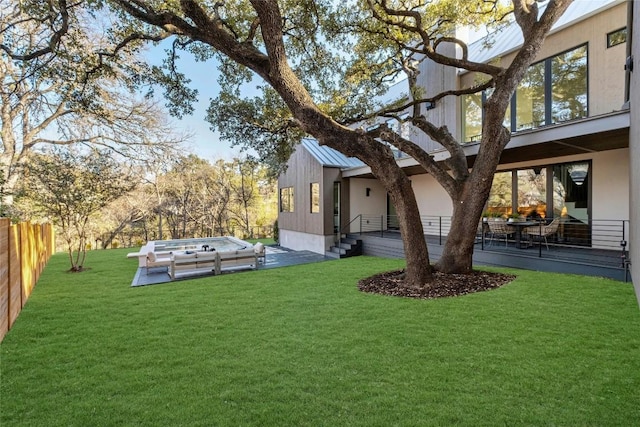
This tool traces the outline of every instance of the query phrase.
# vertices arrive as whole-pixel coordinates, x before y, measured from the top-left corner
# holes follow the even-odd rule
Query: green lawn
[[[415,300],[360,293],[355,286],[358,278],[401,266],[401,261],[362,257],[278,269],[247,272],[131,289],[130,285],[137,263],[124,257],[129,249],[90,252],[87,265],[92,270],[78,274],[65,273],[67,258],[62,254],[53,257],[19,319],[0,346],[0,426],[367,426],[496,425],[635,426],[640,418],[640,313],[631,284],[596,278],[511,270],[519,279],[499,289],[450,299]]]

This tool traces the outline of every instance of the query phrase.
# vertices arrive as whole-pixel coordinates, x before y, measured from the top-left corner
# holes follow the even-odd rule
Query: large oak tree
[[[217,57],[223,91],[210,110],[212,119],[227,119],[229,125],[216,126],[243,132],[261,153],[269,152],[285,157],[302,134],[311,134],[321,143],[365,162],[388,192],[397,211],[406,257],[406,285],[414,287],[433,286],[433,276],[415,197],[409,179],[396,163],[388,143],[414,157],[447,191],[453,202],[452,225],[443,255],[435,267],[444,272],[466,272],[471,271],[474,235],[502,151],[510,139],[510,133],[502,124],[510,99],[554,23],[572,0],[550,0],[541,14],[535,0],[512,0],[508,12],[501,8],[502,1],[478,0],[362,0],[339,3],[327,0],[261,0],[213,2],[192,0],[160,1],[112,0],[104,2],[120,14],[121,21],[114,23],[113,36],[128,42],[174,37],[174,49],[190,49],[201,61]],[[431,123],[424,115],[426,102],[436,102],[444,97],[476,92],[493,88],[484,107],[482,135],[479,151],[471,171],[459,143],[445,125]],[[466,43],[453,37],[454,26],[498,24],[509,18],[521,29],[524,41],[512,62],[505,66],[473,62],[468,56]],[[440,164],[418,146],[383,125],[368,133],[348,126],[353,120],[376,116],[391,116],[409,109],[411,123],[449,151],[450,159]],[[473,88],[426,96],[417,85],[417,64],[424,60],[471,71],[483,77]],[[370,101],[384,92],[384,80],[401,72],[407,73],[410,96],[383,111]],[[171,94],[181,94],[176,103],[179,107],[188,104],[190,92],[183,89],[181,76],[169,66],[166,82]],[[241,99],[241,85],[249,80],[255,75],[265,82],[262,96],[251,101]],[[461,48],[462,56],[446,56],[441,47],[452,43]]]

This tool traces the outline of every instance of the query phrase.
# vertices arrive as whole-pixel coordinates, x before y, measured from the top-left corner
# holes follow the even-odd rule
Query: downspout
[[[628,109],[630,105],[630,95],[631,73],[633,70],[633,54],[632,50],[633,30],[633,22],[634,8],[633,1],[627,0],[627,31],[626,54],[626,59],[624,67],[625,71],[625,91],[623,108]]]

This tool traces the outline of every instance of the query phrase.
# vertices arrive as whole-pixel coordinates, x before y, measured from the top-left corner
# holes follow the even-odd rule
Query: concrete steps
[[[325,251],[325,255],[332,258],[344,258],[354,256],[362,255],[362,240],[358,239],[356,235],[342,235],[339,242],[338,242],[333,246],[330,247],[329,251]]]

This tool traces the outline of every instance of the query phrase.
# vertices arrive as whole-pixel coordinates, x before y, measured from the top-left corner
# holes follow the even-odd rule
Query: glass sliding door
[[[512,211],[512,186],[512,171],[505,172],[498,172],[494,174],[492,186],[487,204],[487,212],[494,216],[504,216],[509,215]]]
[[[553,209],[554,217],[560,217],[564,220],[561,230],[561,238],[568,243],[580,245],[591,245],[590,210],[590,199],[591,189],[590,184],[591,162],[586,162],[580,162],[560,164],[553,167]]]
[[[583,161],[545,166],[540,166],[495,173],[486,209],[487,215],[494,216],[505,216],[515,213],[530,219],[545,219],[547,223],[554,218],[562,218],[558,236],[559,241],[573,245],[591,245],[592,238],[591,225],[591,161]]]

